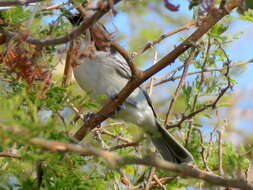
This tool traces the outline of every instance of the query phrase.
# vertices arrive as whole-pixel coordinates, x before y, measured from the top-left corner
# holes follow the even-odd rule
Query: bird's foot
[[[84,122],[86,122],[94,116],[96,114],[93,112],[88,112],[82,116]],[[101,127],[101,124],[100,124],[95,127],[99,128]]]
[[[114,114],[118,113],[120,110],[125,109],[126,109],[126,106],[123,104],[119,105],[118,105],[116,109]],[[119,95],[115,94],[111,96],[111,100],[113,100],[117,99],[117,96]]]

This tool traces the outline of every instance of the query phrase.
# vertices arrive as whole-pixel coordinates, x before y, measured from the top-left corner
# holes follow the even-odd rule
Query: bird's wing
[[[111,52],[114,53],[116,57],[117,56],[117,63],[116,70],[120,76],[125,78],[129,80],[131,77],[131,71],[129,66],[124,58],[117,52]],[[152,104],[152,102],[147,92],[143,86],[139,86],[141,87],[138,87],[140,91],[145,98],[148,104],[151,108],[155,117],[157,117],[156,113],[155,112],[154,108]],[[136,103],[136,98],[130,95],[126,100],[126,102],[136,107],[138,106],[137,101]]]
[[[156,113],[152,104],[152,102],[148,94],[147,93],[147,92],[144,88],[143,86],[138,87],[140,88],[146,99],[148,103],[148,104],[151,108],[155,117],[157,118],[157,117]]]
[[[120,76],[129,80],[131,79],[131,71],[129,66],[125,59],[119,54],[121,53],[118,53],[115,49],[111,48],[111,52],[115,57],[116,63],[115,67],[116,71]]]

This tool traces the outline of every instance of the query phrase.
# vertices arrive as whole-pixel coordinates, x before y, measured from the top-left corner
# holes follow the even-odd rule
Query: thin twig
[[[184,30],[188,30],[189,28],[197,23],[198,22],[194,20],[192,21],[191,22],[184,25],[170,32],[169,32],[166,34],[161,35],[159,38],[152,42],[147,43],[139,52],[136,56],[142,54],[147,50],[155,45],[159,43],[166,38],[171,36],[179,32]]]
[[[182,123],[185,121],[190,119],[191,118],[192,118],[198,114],[209,108],[214,108],[217,104],[220,99],[224,94],[227,90],[227,88],[223,89],[222,89],[221,93],[220,93],[214,101],[215,102],[213,102],[209,104],[207,104],[197,110],[194,111],[187,115],[183,115],[181,119],[178,123],[170,125],[167,125],[166,128],[168,129],[176,127],[181,127]]]
[[[149,90],[149,96],[151,96],[153,88],[154,77],[151,77],[150,81]],[[157,58],[158,54],[157,50],[155,48],[154,56],[153,65],[157,62]]]
[[[217,130],[218,138],[218,144],[219,150],[218,148],[218,153],[219,163],[218,161],[219,167],[219,175],[223,176],[224,174],[222,163],[223,155],[223,150],[222,145],[223,147],[222,136],[222,132],[221,130]]]
[[[125,123],[119,122],[114,122],[116,123],[111,123],[101,126],[95,128],[91,131],[98,131],[96,130],[100,131],[98,130],[103,130],[103,129],[117,125],[122,125]]]
[[[170,180],[177,178],[177,176],[167,176],[169,177],[164,177],[159,179],[160,182],[164,184],[165,183]]]
[[[164,190],[166,190],[167,189],[160,180],[155,173],[154,177],[154,181]]]
[[[184,84],[184,80],[187,74],[189,66],[192,62],[194,58],[195,54],[195,48],[193,48],[190,53],[189,56],[184,65],[183,73],[182,74],[179,82],[172,98],[171,99],[168,110],[166,114],[164,125],[167,125],[168,121],[169,117],[170,119],[170,114],[172,113],[174,104],[175,103],[178,96],[179,91]]]
[[[73,41],[71,41],[70,44],[69,49],[67,51],[65,65],[62,84],[64,86],[68,85],[71,79],[72,73],[72,68],[71,66],[72,58],[71,54],[72,56],[73,46]]]
[[[185,141],[185,146],[187,149],[190,144],[191,138],[191,137],[193,126],[193,121],[191,120],[189,121],[188,130],[186,134]]]
[[[15,125],[8,126],[4,125],[0,125],[0,130],[7,131],[9,131],[17,135],[25,136],[28,134],[28,130],[29,129],[25,128]]]
[[[149,190],[150,188],[151,183],[153,178],[154,177],[156,168],[155,167],[151,167],[148,178],[145,188],[145,190]]]
[[[108,150],[109,148],[110,147],[106,144],[101,136],[101,132],[97,130],[98,131],[95,131],[94,137],[101,145],[103,149]]]
[[[122,168],[120,168],[119,173],[120,171],[121,179],[121,183],[122,183],[128,187],[128,189],[131,189],[132,185],[130,180],[127,176]]]
[[[227,79],[227,86],[221,89],[218,95],[214,101],[212,103],[204,105],[203,107],[196,110],[187,115],[183,115],[180,121],[176,124],[171,125],[167,125],[166,129],[167,128],[180,127],[183,122],[187,119],[189,119],[193,117],[203,111],[209,108],[210,108],[214,109],[216,106],[219,100],[221,99],[228,89],[232,88],[231,84],[231,80],[229,74],[230,68],[230,64],[231,62],[227,55],[225,51],[222,47],[219,47],[224,53],[227,59],[227,60],[224,64],[226,67],[226,73],[225,71],[224,75]]]
[[[198,98],[200,94],[202,86],[205,80],[204,76],[204,72],[208,59],[211,46],[211,39],[209,35],[208,38],[208,39],[206,51],[205,55],[204,62],[201,68],[201,73],[199,74],[201,74],[199,83],[196,89],[197,91],[194,97],[193,105],[191,109],[191,112],[195,111],[196,106]],[[186,144],[186,146],[188,146],[190,142],[191,136],[193,125],[193,121],[190,121],[189,124],[189,129],[187,133]],[[205,164],[206,166],[206,163]]]
[[[81,110],[76,107],[75,106],[71,104],[70,107],[75,113],[76,115],[74,119],[73,120],[74,124],[75,123],[80,119],[84,120],[84,116]]]
[[[9,152],[0,152],[0,157],[4,157],[13,158],[20,159],[21,157],[22,156]]]
[[[168,73],[167,73],[164,75],[160,77],[155,77],[155,79],[154,77],[155,81],[159,81],[166,80],[168,76],[170,78],[175,76],[176,73],[184,68],[184,64],[182,65],[181,65],[172,70]],[[150,83],[148,82],[145,84],[147,89],[148,88],[149,88]],[[180,74],[180,76],[179,79],[181,76]],[[154,85],[155,87],[155,84]]]
[[[207,152],[206,157],[207,162],[211,154],[211,149],[213,142],[213,132],[211,132],[210,135],[210,139],[209,140]]]
[[[105,134],[114,138],[122,141],[128,143],[132,143],[134,142],[124,137],[119,136],[108,131],[104,129],[102,131],[101,129],[101,134]]]
[[[42,9],[42,11],[49,11],[53,10],[58,9],[63,6],[69,4],[69,1],[65,1],[67,2],[64,2],[52,5],[46,8]]]
[[[171,176],[160,178],[158,178],[155,174],[154,178],[155,178],[152,182],[151,180],[150,189],[155,189],[157,188],[154,186],[160,185],[158,186],[163,188],[163,187],[167,188],[162,184],[166,184],[167,182],[172,180],[173,179],[177,178],[179,176]],[[133,187],[130,189],[128,190],[133,190],[144,189],[144,185],[142,184],[134,187]],[[158,180],[155,180],[156,179]]]
[[[186,75],[189,76],[197,74],[201,74],[203,71],[203,73],[210,72],[222,72],[228,68],[225,67],[221,67],[223,68],[209,68],[199,71],[191,72]],[[157,86],[164,83],[177,80],[181,78],[181,75],[176,75],[178,76],[172,76],[168,78],[164,79],[162,79],[154,84],[153,86]],[[237,63],[230,65],[230,68],[243,66],[248,64],[253,63],[253,59],[247,61],[245,61],[242,63]],[[148,88],[149,84],[149,83],[147,83],[146,85]],[[165,74],[167,75],[165,76],[171,76],[169,75]]]
[[[138,141],[134,142],[127,143],[116,145],[112,147],[107,148],[104,150],[112,151],[123,148],[131,146],[138,146],[140,141]]]
[[[200,152],[203,163],[206,170],[207,171],[211,172],[209,171],[211,171],[208,166],[207,159],[206,161],[205,153],[206,147],[204,146],[204,142],[203,135],[201,130],[197,128],[194,129],[199,133],[200,138],[201,142],[200,140],[201,146],[201,152]]]

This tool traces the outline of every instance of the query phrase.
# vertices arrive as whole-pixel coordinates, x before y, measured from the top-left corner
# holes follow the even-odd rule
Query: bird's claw
[[[82,117],[84,122],[86,122],[96,114],[92,112],[87,112],[87,113],[82,116],[84,117]],[[97,127],[98,128],[102,127],[101,126],[100,123]]]

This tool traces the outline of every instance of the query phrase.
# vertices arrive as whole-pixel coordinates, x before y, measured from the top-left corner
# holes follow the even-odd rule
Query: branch
[[[130,142],[130,144],[133,143],[134,143],[134,142],[124,137],[119,136],[104,129],[102,130],[100,130],[101,135],[102,134],[105,134],[114,138],[120,140],[129,144]]]
[[[164,68],[168,66],[173,63],[178,56],[179,56],[191,47],[193,43],[197,42],[208,30],[220,20],[229,12],[235,8],[240,5],[243,0],[232,0],[227,3],[223,9],[212,9],[208,14],[202,21],[202,23],[196,31],[189,37],[172,51],[151,67],[143,72],[142,76],[139,78],[135,78],[129,81],[126,85],[120,92],[115,99],[106,104],[101,110],[92,117],[78,130],[74,136],[78,140],[83,139],[86,134],[92,129],[109,117],[112,116],[117,107],[124,102],[127,97],[139,86],[145,81],[152,76]]]
[[[120,169],[119,171],[121,178],[120,180],[122,184],[126,185],[127,187],[128,185],[128,189],[131,189],[132,187],[131,181],[130,180],[125,173],[123,169]]]
[[[220,175],[224,175],[223,166],[221,165],[223,165],[222,161],[223,155],[223,146],[222,148],[223,143],[222,140],[223,142],[222,137],[222,132],[221,130],[217,130],[218,136],[218,142],[219,150],[218,148],[219,163],[219,173]]]
[[[172,176],[164,177],[159,179],[156,175],[154,175],[154,179],[152,182],[151,180],[150,189],[155,189],[158,185],[158,187],[162,187],[160,186],[162,185],[173,179],[177,178],[177,176]],[[142,184],[137,186],[136,186],[128,190],[133,190],[144,189],[144,184]]]
[[[154,77],[151,77],[149,88],[149,92],[148,93],[150,97],[151,97],[153,89]],[[153,66],[157,61],[158,54],[156,49],[155,50],[154,55]]]
[[[182,87],[184,84],[185,77],[187,76],[189,66],[192,62],[195,56],[195,48],[192,48],[192,49],[189,56],[184,65],[183,73],[182,74],[179,82],[172,98],[170,102],[169,106],[165,119],[165,125],[167,124],[168,120],[170,117],[170,115],[172,112],[174,104],[175,103],[178,96],[179,91]]]
[[[42,11],[49,11],[53,10],[58,9],[63,6],[69,4],[69,1],[65,1],[67,2],[64,2],[52,5],[46,8],[42,9]]]
[[[198,22],[194,20],[189,23],[185,24],[185,25],[178,28],[172,31],[167,33],[168,34],[163,34],[157,39],[152,42],[147,43],[140,51],[136,56],[142,54],[150,48],[159,43],[163,40],[175,34],[184,30],[188,30],[189,28],[197,23]]]
[[[9,152],[0,152],[0,157],[4,157],[15,158],[20,159],[21,157],[22,156]]]
[[[206,170],[206,171],[210,171],[208,172],[212,171],[209,169],[207,160],[205,156],[205,152],[206,148],[204,144],[204,140],[202,132],[199,128],[195,128],[195,130],[199,133],[200,139],[201,152],[200,152],[203,163]]]
[[[213,72],[218,71],[216,72],[221,72],[227,69],[227,67],[223,67],[221,68],[209,68],[199,71],[191,72],[186,75],[188,76],[209,72]],[[174,75],[168,78],[164,79],[166,77],[163,77],[158,80],[161,80],[157,82],[153,85],[156,86],[157,86],[164,83],[177,80],[181,78],[181,75],[174,76]],[[252,63],[253,63],[253,59],[250,60],[246,61],[245,61],[242,63],[237,63],[230,65],[230,68],[234,67],[238,67]],[[180,69],[182,67],[180,66],[174,70],[176,70],[176,71]],[[149,83],[148,83],[144,85],[147,86],[145,87],[149,88]],[[169,75],[165,74],[167,75],[165,76],[171,76]]]
[[[44,39],[36,38],[31,36],[27,37],[26,42],[29,43],[40,46],[58,45],[61,44],[66,43],[76,38],[86,31],[89,27],[97,21],[110,10],[111,7],[110,6],[108,2],[109,1],[105,1],[101,0],[100,2],[101,8],[94,14],[86,20],[82,22],[82,23],[80,26],[64,36],[48,39]],[[19,34],[10,31],[6,31],[1,28],[0,27],[0,32],[9,37],[12,37],[17,35]],[[114,0],[114,4],[116,4],[120,2],[122,0]]]
[[[16,135],[24,136],[28,135],[28,131],[27,128],[25,128],[15,125],[8,126],[4,125],[0,125],[0,132],[1,130],[4,131],[8,131],[15,134]]]
[[[147,182],[145,186],[145,190],[149,190],[150,188],[151,183],[153,178],[154,177],[156,168],[154,167],[153,166],[150,170],[149,175]]]
[[[221,90],[218,96],[217,97],[212,103],[204,105],[204,106],[192,112],[187,115],[183,115],[179,122],[175,124],[169,125],[166,126],[166,129],[168,129],[176,127],[181,127],[181,126],[183,122],[192,118],[198,114],[209,108],[215,108],[218,102],[225,93],[230,87],[229,85],[224,88],[222,89]]]
[[[113,167],[117,167],[125,165],[132,164],[151,166],[159,168],[168,171],[176,172],[179,176],[184,177],[190,177],[203,180],[211,184],[226,187],[237,188],[245,190],[253,190],[253,186],[246,181],[242,179],[238,180],[234,179],[227,179],[212,173],[206,172],[194,167],[186,165],[181,165],[165,161],[157,157],[151,156],[153,157],[136,158],[138,157],[124,157],[112,152],[108,152],[94,147],[83,146],[65,143],[57,141],[52,141],[36,138],[30,139],[33,144],[39,145],[51,151],[58,152],[74,152],[83,155],[91,155],[100,157],[107,161],[108,164]]]
[[[0,6],[6,6],[21,5],[26,5],[30,3],[34,3],[42,1],[43,0],[12,0],[8,1],[9,0],[5,1],[0,1]]]
[[[219,100],[221,99],[228,89],[232,88],[230,76],[229,77],[230,65],[231,61],[230,60],[224,49],[220,46],[219,48],[223,51],[227,60],[224,64],[226,68],[226,72],[224,74],[227,80],[227,84],[226,87],[222,88],[219,93],[215,100],[212,103],[204,105],[203,107],[198,109],[199,110],[194,111],[187,115],[185,116],[184,114],[183,116],[179,122],[175,124],[166,126],[167,130],[169,128],[177,127],[181,127],[181,125],[184,121],[189,119],[193,117],[203,111],[209,108],[210,108],[214,109],[216,106]],[[201,79],[203,83],[203,76],[202,75]]]
[[[62,84],[64,86],[68,85],[71,79],[72,75],[72,69],[71,64],[72,58],[71,54],[73,49],[73,41],[71,41],[70,44],[69,49],[68,47],[66,58],[64,72]]]
[[[139,145],[140,140],[138,140],[134,142],[127,143],[116,145],[112,147],[107,148],[106,150],[111,151],[112,151],[123,148],[127,147],[132,146],[134,147]]]

